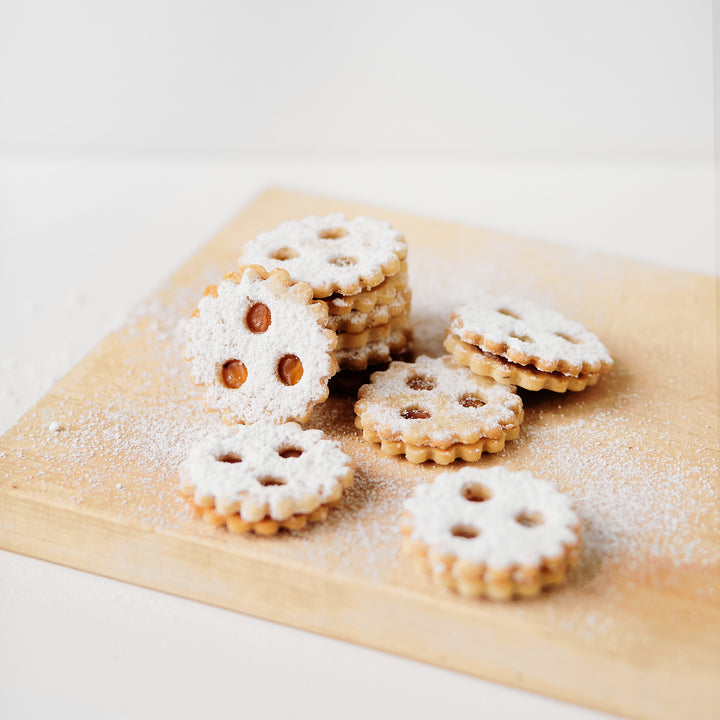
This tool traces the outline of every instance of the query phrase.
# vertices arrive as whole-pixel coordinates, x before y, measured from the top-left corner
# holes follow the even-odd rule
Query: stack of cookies
[[[468,367],[476,374],[492,378],[498,383],[517,386],[532,391],[547,389],[555,392],[580,391],[597,383],[601,375],[609,371],[614,363],[606,348],[596,335],[580,324],[551,309],[512,296],[479,295],[474,302],[460,307],[453,313],[444,344],[445,348],[460,363]]]
[[[284,222],[274,230],[261,233],[247,243],[240,258],[240,264],[257,264],[269,270],[281,268],[287,271],[293,280],[304,281],[311,286],[314,298],[323,300],[327,306],[329,315],[327,326],[337,334],[335,357],[341,370],[359,371],[371,366],[388,362],[409,352],[412,340],[412,332],[409,320],[411,300],[407,271],[407,243],[402,234],[392,228],[389,223],[361,216],[349,221],[341,212],[321,217],[315,216]]]

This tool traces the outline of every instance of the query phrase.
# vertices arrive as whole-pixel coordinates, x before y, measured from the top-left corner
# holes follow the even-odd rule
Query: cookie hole
[[[406,385],[413,390],[432,391],[435,387],[435,381],[434,379],[419,375],[411,376],[406,382]]]
[[[247,378],[247,370],[244,364],[240,360],[232,359],[223,364],[221,371],[221,379],[226,388],[235,389],[241,387]]]
[[[485,401],[479,396],[475,394],[470,393],[466,393],[459,398],[458,401],[461,406],[467,408],[477,408],[481,407],[485,405]]]
[[[249,330],[254,333],[264,333],[270,327],[271,321],[271,313],[269,308],[263,303],[256,303],[248,309],[245,321]]]
[[[348,231],[344,228],[340,227],[335,227],[331,228],[327,228],[320,231],[319,237],[323,239],[339,239],[348,235]]]
[[[512,333],[511,332],[510,337],[511,337],[525,343],[534,343],[533,339],[529,336],[525,335],[519,335]]]
[[[453,536],[462,538],[467,539],[474,539],[480,535],[480,531],[476,528],[470,525],[463,524],[459,524],[452,527],[450,531]]]
[[[292,386],[298,383],[302,377],[304,372],[302,363],[296,355],[289,354],[282,357],[279,361],[277,367],[277,373],[280,380],[285,386]]]
[[[291,248],[287,247],[280,248],[271,255],[271,259],[282,261],[290,260],[299,256],[299,253],[295,250]]]
[[[234,464],[242,462],[242,458],[240,455],[233,453],[229,453],[216,458],[218,462],[226,463],[230,464]]]
[[[401,417],[407,420],[425,419],[429,419],[431,417],[431,413],[424,409],[416,407],[408,407],[401,410],[400,413]]]
[[[483,502],[491,499],[493,495],[492,491],[480,483],[477,482],[473,483],[468,483],[463,486],[461,490],[461,495],[467,500],[471,502]]]
[[[299,448],[295,447],[289,447],[279,451],[280,457],[285,458],[295,458],[299,457],[303,454],[303,450]]]
[[[516,319],[520,320],[520,316],[514,312],[505,308],[498,309],[498,313]]]
[[[275,476],[265,476],[258,479],[258,483],[264,487],[275,486],[281,486],[287,484],[288,481],[284,478],[282,478]]]
[[[330,264],[342,268],[346,267],[350,267],[357,264],[357,259],[350,257],[336,257],[329,261]]]
[[[530,528],[538,526],[544,523],[544,519],[541,513],[528,513],[522,512],[515,516],[514,520],[519,524],[525,527]]]
[[[582,344],[582,340],[579,339],[562,333],[556,333],[556,336],[567,342],[574,344]]]

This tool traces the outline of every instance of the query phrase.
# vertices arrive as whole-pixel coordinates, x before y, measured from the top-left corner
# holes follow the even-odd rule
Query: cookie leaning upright
[[[579,391],[596,384],[600,376],[611,369],[613,362],[606,348],[596,335],[577,322],[571,320],[560,313],[524,300],[508,296],[483,295],[474,302],[461,307],[453,313],[444,344],[445,348],[458,361],[479,375],[491,377],[499,383],[516,385],[529,390],[549,389],[556,392]]]
[[[220,411],[229,422],[253,423],[262,420],[279,423],[290,420],[307,421],[315,405],[328,397],[328,381],[338,368],[333,354],[337,341],[336,334],[326,328],[327,310],[326,304],[313,301],[311,288],[307,283],[293,282],[286,271],[277,268],[268,273],[263,267],[250,265],[228,274],[218,286],[209,286],[188,323],[189,340],[185,357],[190,361],[192,379],[205,387],[207,405]]]
[[[288,271],[293,279],[306,282],[312,287],[314,297],[326,303],[329,312],[328,327],[337,333],[338,339],[335,355],[341,369],[360,370],[372,364],[386,362],[409,349],[412,338],[409,317],[411,302],[407,270],[407,243],[403,235],[386,222],[362,216],[349,220],[341,212],[324,216],[313,216],[285,222],[273,230],[259,234],[245,245],[239,262],[258,263],[267,268],[282,268]]]

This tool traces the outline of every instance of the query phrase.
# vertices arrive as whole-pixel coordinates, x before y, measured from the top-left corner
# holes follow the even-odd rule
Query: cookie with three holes
[[[562,582],[568,572],[578,561],[581,539],[580,519],[572,508],[572,501],[548,481],[536,478],[529,472],[513,473],[500,466],[487,469],[467,467],[453,473],[440,473],[432,483],[419,485],[405,502],[401,528],[408,551],[436,584],[468,597],[484,597],[500,600],[537,595],[542,590]]]
[[[259,422],[254,424],[218,428],[192,447],[179,469],[181,490],[205,521],[217,525],[224,525],[234,533],[254,532],[261,535],[275,534],[281,529],[298,530],[310,522],[324,521],[330,508],[340,503],[343,491],[353,483],[354,462],[335,442],[326,438],[320,430],[304,430],[296,423],[277,424]]]
[[[385,279],[398,273],[407,254],[407,243],[403,235],[391,227],[390,223],[362,216],[349,220],[342,212],[324,216],[311,216],[298,220],[286,221],[273,230],[261,233],[245,244],[240,259],[240,263],[257,263],[269,269],[284,268],[293,279],[306,282],[312,287],[314,298],[326,298],[338,293],[342,295],[355,295],[366,289],[380,285]]]
[[[419,356],[414,363],[395,361],[386,370],[372,373],[369,383],[360,388],[355,406],[356,426],[362,430],[364,439],[380,443],[381,452],[393,455],[403,454],[411,462],[418,463],[431,460],[439,464],[447,464],[457,459],[475,461],[485,452],[498,452],[503,449],[506,441],[517,437],[523,418],[522,402],[512,386],[498,384],[491,379],[478,376],[448,356],[437,358]]]
[[[328,397],[328,381],[338,368],[333,352],[337,343],[337,335],[326,327],[328,312],[324,303],[313,300],[311,287],[305,282],[293,282],[286,270],[278,269],[267,272],[263,267],[250,265],[226,275],[220,284],[209,286],[188,323],[189,340],[186,350],[193,380],[204,387],[207,406],[221,411],[227,422],[251,423],[265,420],[280,423],[292,420],[307,421],[315,405]]]
[[[560,313],[530,302],[508,296],[483,295],[453,312],[444,345],[457,361],[468,367],[476,374],[489,377],[502,384],[515,385],[531,390],[548,389],[557,392],[578,391],[597,383],[598,379],[612,368],[613,362],[607,349],[596,335],[579,323],[569,319]]]

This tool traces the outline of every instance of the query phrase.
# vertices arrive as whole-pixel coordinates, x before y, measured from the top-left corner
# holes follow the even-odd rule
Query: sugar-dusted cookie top
[[[292,282],[286,270],[277,269],[268,273],[260,266],[245,266],[235,273],[228,274],[218,286],[209,286],[188,324],[189,340],[186,351],[194,381],[205,386],[207,405],[222,411],[229,421],[249,423],[265,420],[279,423],[291,420],[307,421],[315,404],[328,397],[327,381],[338,368],[333,352],[337,342],[336,333],[325,328],[328,310],[324,303],[312,300],[312,291],[306,283]]]
[[[560,313],[525,300],[505,295],[499,296],[481,295],[473,302],[465,305],[453,312],[449,330],[463,341],[504,357],[510,361],[523,365],[532,365],[545,372],[557,371],[573,376],[610,370],[613,362],[607,350],[598,337],[579,323],[569,319]]]
[[[446,472],[436,476],[432,483],[419,485],[404,503],[412,528],[412,537],[438,552],[451,554],[460,559],[498,569],[514,566],[537,566],[545,560],[564,556],[568,548],[579,544],[579,518],[572,508],[571,499],[557,490],[552,483],[537,478],[528,472],[511,472],[500,466],[486,469],[466,467],[456,472]]]
[[[334,441],[327,439],[320,430],[304,430],[294,422],[278,425],[260,422],[255,424],[219,428],[193,446],[180,467],[180,478],[183,491],[199,506],[213,505],[223,515],[238,513],[246,521],[257,522],[267,517],[281,521],[297,513],[310,513],[321,505],[338,501],[344,489],[353,482],[354,461]]]
[[[522,402],[513,386],[501,385],[490,379],[476,375],[449,356],[434,358],[419,356],[414,363],[395,361],[386,370],[373,373],[368,384],[359,389],[355,410],[360,427],[374,431],[380,439],[441,448],[447,448],[456,443],[473,444],[484,438],[503,438],[509,430],[517,429],[523,418]]]
[[[321,217],[312,216],[299,220],[286,221],[273,230],[261,233],[246,244],[240,258],[240,263],[257,263],[269,269],[284,268],[293,279],[309,283],[316,298],[328,297],[334,293],[349,295],[357,294],[364,288],[374,287],[401,269],[401,260],[407,256],[407,243],[402,234],[392,228],[389,223],[362,216],[349,221],[342,212]]]

